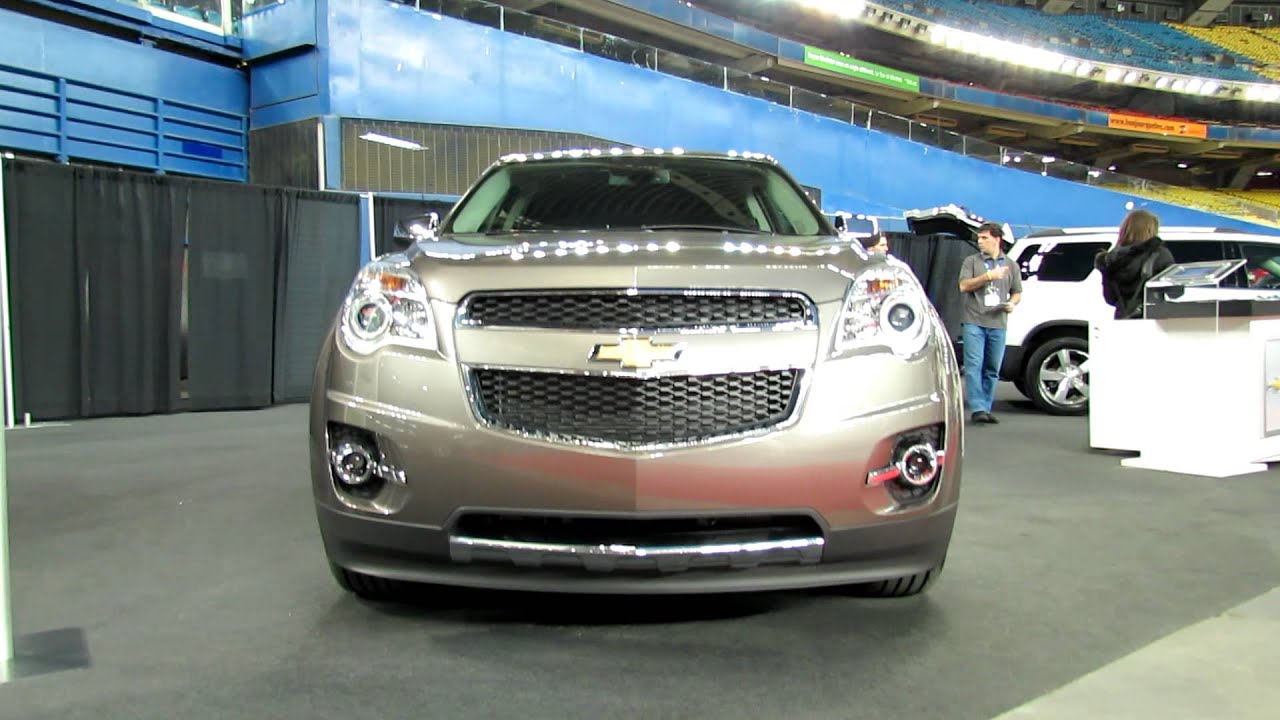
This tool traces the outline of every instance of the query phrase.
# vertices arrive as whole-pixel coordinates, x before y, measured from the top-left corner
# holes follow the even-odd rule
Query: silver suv
[[[611,593],[718,592],[850,584],[877,596],[919,593],[938,576],[948,551],[960,492],[963,425],[957,362],[945,330],[909,267],[889,257],[870,256],[829,222],[790,175],[765,155],[607,149],[508,156],[488,169],[443,220],[404,252],[378,258],[358,273],[319,355],[311,404],[310,447],[312,488],[323,546],[341,586],[369,599],[395,595],[406,581],[511,589]]]

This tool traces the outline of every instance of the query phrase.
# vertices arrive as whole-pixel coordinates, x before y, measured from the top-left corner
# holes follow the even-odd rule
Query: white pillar
[[[0,157],[0,297],[0,302],[3,306],[3,336],[0,340],[4,345],[5,366],[3,391],[6,399],[6,426],[0,429],[0,665],[9,661],[14,657],[9,574],[7,489],[6,473],[7,469],[6,434],[8,428],[13,426],[11,392],[12,381],[8,313],[7,245],[5,231],[4,192],[4,160]]]
[[[12,428],[16,425],[13,372],[12,335],[10,307],[9,278],[7,266],[7,239],[5,225],[4,186],[4,158],[0,156],[0,347],[3,365],[4,428]]]

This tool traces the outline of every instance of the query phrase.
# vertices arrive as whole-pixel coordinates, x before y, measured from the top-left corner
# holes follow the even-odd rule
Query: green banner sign
[[[867,81],[909,91],[920,92],[920,80],[919,76],[890,68],[858,60],[833,52],[806,46],[804,62],[810,65]]]

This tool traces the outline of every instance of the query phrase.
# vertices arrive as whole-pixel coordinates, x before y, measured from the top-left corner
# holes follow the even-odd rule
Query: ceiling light
[[[361,139],[403,149],[416,151],[426,149],[425,147],[418,143],[403,139],[389,136],[373,132],[366,132],[358,137]]]
[[[1220,86],[1218,82],[1211,80],[1204,83],[1200,90],[1201,93],[1205,95],[1212,95],[1218,90]]]
[[[1105,79],[1109,82],[1115,82],[1121,79],[1123,76],[1124,71],[1118,67],[1109,67],[1105,73]]]
[[[865,0],[805,0],[805,3],[818,10],[832,14],[842,18],[852,19],[862,13],[865,8]]]

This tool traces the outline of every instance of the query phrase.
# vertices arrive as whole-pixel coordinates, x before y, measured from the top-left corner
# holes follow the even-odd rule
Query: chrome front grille
[[[816,322],[812,304],[802,296],[789,293],[685,290],[630,292],[625,291],[529,292],[481,293],[465,298],[459,315],[460,324],[468,326],[513,327],[570,330],[615,330],[621,328],[656,330],[707,327],[752,327]]]
[[[628,447],[695,443],[773,427],[786,421],[794,411],[799,397],[801,371],[793,369],[720,374],[643,377],[576,374],[499,369],[473,369],[471,373],[476,414],[490,426],[556,441],[594,443]]]

